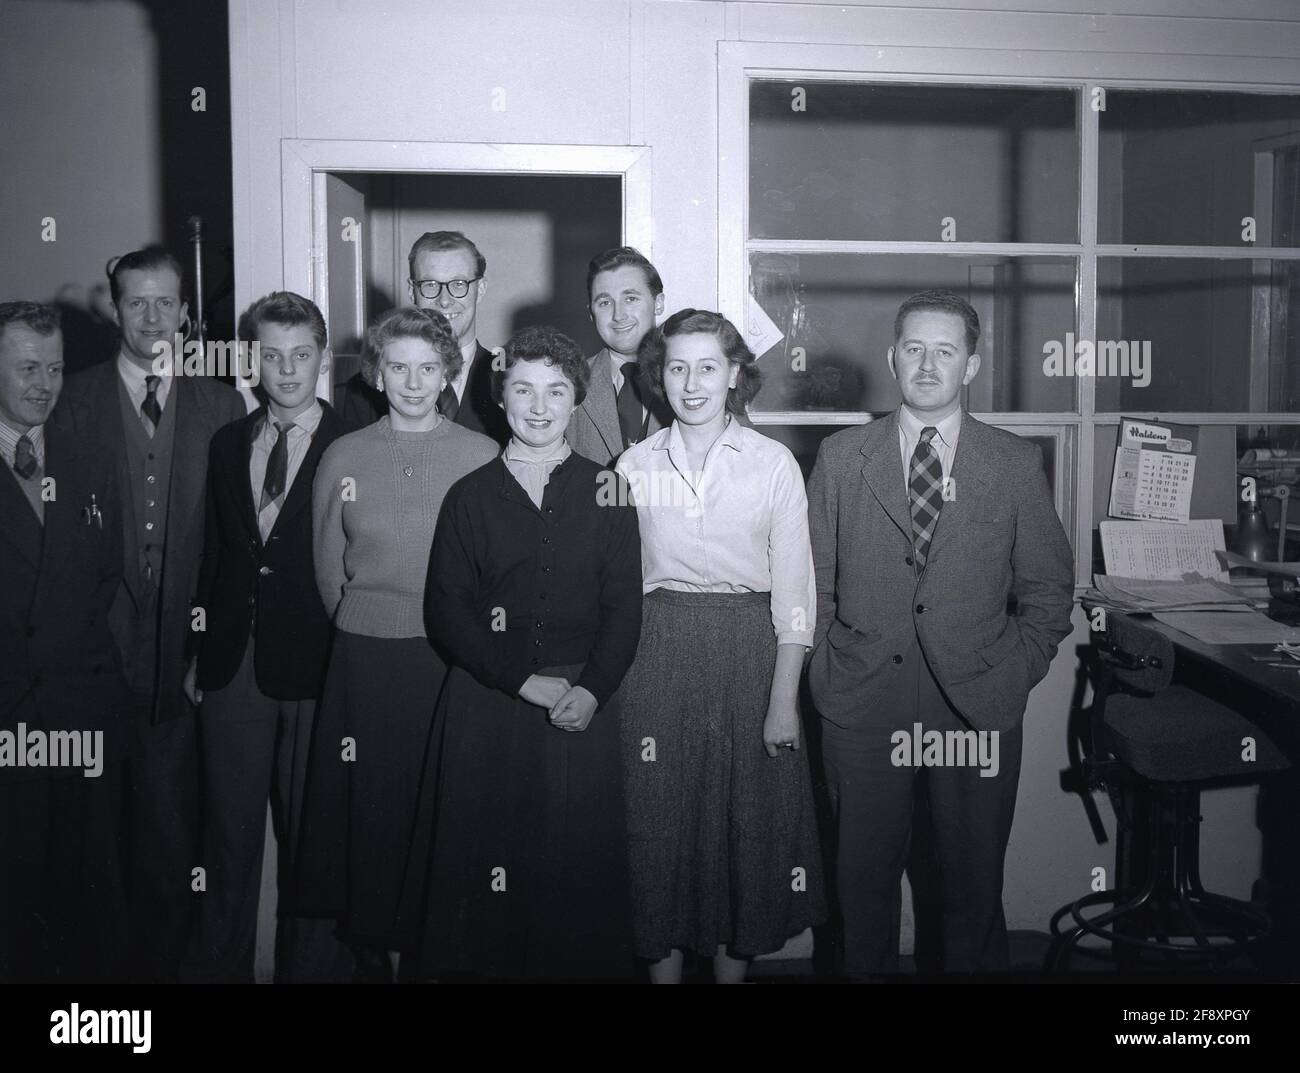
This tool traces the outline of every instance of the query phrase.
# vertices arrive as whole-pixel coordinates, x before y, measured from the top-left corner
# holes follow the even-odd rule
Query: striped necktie
[[[918,575],[923,571],[940,514],[943,500],[943,482],[942,467],[938,454],[931,442],[938,430],[932,426],[925,426],[922,431],[911,459],[909,479],[909,489],[915,562]]]
[[[25,432],[17,441],[13,468],[18,475],[25,480],[31,480],[36,474],[38,467],[38,462],[33,443]]]
[[[147,394],[141,405],[141,412],[145,420],[145,427],[150,436],[153,436],[161,420],[162,410],[157,397],[157,393],[160,382],[160,377],[156,375],[148,375],[145,379]]]

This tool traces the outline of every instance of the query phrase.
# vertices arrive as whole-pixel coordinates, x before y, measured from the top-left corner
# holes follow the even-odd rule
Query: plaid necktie
[[[459,401],[451,384],[447,383],[440,393],[438,401],[438,411],[449,420],[454,421],[458,413],[459,407]]]
[[[33,443],[27,434],[23,434],[17,441],[13,468],[18,475],[25,480],[30,480],[37,473],[38,463]]]
[[[287,439],[289,431],[295,427],[293,422],[285,423],[273,422],[278,434],[270,454],[264,480],[259,510],[264,510],[284,493],[287,477]]]
[[[639,385],[640,368],[637,361],[632,360],[622,363],[623,384],[616,397],[616,405],[624,447],[630,446],[638,442],[643,436],[645,420]]]
[[[942,506],[943,479],[940,459],[931,441],[938,430],[932,426],[925,426],[922,431],[911,459],[909,485],[915,563],[918,574],[924,569]]]
[[[157,392],[161,379],[156,375],[148,375],[145,379],[147,394],[141,405],[141,412],[145,420],[146,429],[150,436],[154,434],[161,419],[162,410],[157,397]]]

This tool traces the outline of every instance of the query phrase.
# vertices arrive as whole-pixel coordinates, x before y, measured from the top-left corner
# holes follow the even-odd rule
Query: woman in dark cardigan
[[[500,457],[459,481],[447,494],[431,554],[425,604],[427,630],[452,665],[433,729],[402,915],[419,931],[415,975],[423,978],[465,973],[500,979],[619,978],[633,968],[616,691],[636,652],[641,618],[641,565],[636,513],[615,474],[571,451],[563,435],[585,393],[588,367],[576,344],[552,328],[531,328],[513,337],[493,378],[494,394],[505,409],[513,437]]]

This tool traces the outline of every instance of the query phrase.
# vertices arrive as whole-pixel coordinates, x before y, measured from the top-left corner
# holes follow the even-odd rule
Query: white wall
[[[891,60],[924,75],[931,49],[997,49],[1004,67],[1031,56],[1105,79],[1157,77],[1180,57],[1191,57],[1202,76],[1243,81],[1277,78],[1300,58],[1300,14],[1291,0],[986,0],[983,12],[931,0],[862,4],[675,2],[671,0],[481,0],[464,5],[392,0],[381,7],[357,0],[231,0],[235,222],[239,304],[282,284],[280,138],[649,145],[653,155],[653,255],[665,278],[668,306],[718,307],[718,213],[737,211],[718,202],[718,41],[854,43],[891,51]],[[1081,621],[1028,708],[1019,806],[1007,867],[1006,901],[1010,927],[1042,930],[1054,908],[1086,891],[1092,866],[1111,866],[1113,846],[1095,846],[1079,804],[1059,790],[1059,771],[1066,765],[1065,723],[1073,680],[1075,646],[1087,642]],[[1246,895],[1260,856],[1249,791],[1211,795],[1205,804],[1204,867],[1207,882],[1229,894]]]

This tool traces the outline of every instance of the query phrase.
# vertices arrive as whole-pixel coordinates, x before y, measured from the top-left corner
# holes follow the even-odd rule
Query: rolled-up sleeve
[[[808,518],[808,503],[802,475],[793,457],[787,452],[782,452],[774,462],[770,487],[771,523],[768,548],[771,577],[771,613],[777,643],[811,646],[815,630],[817,597]]]

